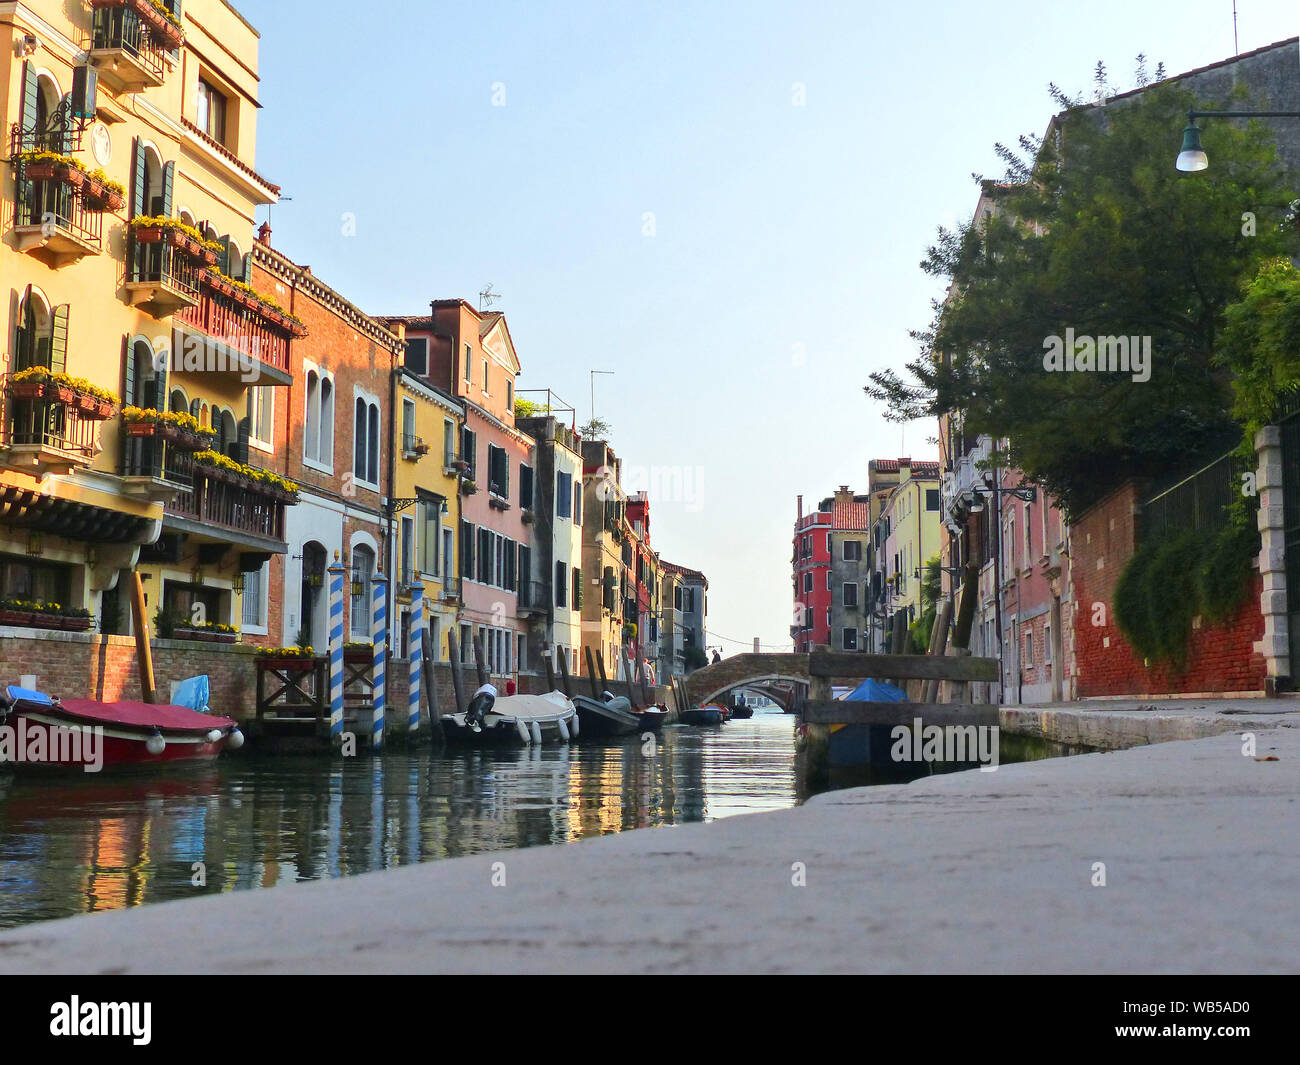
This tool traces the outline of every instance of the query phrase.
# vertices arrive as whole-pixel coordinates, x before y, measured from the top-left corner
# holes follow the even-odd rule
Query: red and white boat
[[[155,765],[215,759],[224,749],[239,749],[245,738],[233,719],[176,705],[84,700],[59,700],[41,692],[10,686],[0,697],[0,762],[19,768],[79,769],[86,772],[127,765]]]

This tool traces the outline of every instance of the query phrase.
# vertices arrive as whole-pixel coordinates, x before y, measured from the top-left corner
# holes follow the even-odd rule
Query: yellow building
[[[6,298],[3,437],[0,441],[0,484],[16,520],[0,531],[1,595],[53,599],[90,608],[105,632],[128,632],[120,573],[135,568],[140,546],[151,544],[140,567],[152,610],[164,605],[177,621],[238,624],[244,574],[263,573],[268,557],[284,550],[284,507],[293,501],[291,486],[251,469],[275,455],[275,390],[289,383],[289,344],[304,330],[290,315],[243,289],[257,206],[275,202],[278,189],[256,173],[258,34],[225,0],[161,0],[124,0],[115,7],[29,0],[0,7],[5,130],[13,132],[3,190],[5,234],[0,250],[0,283]]]
[[[621,485],[621,462],[606,442],[583,440],[582,444],[584,513],[582,532],[583,571],[587,589],[582,608],[582,643],[584,658],[588,647],[603,661],[608,680],[622,677],[621,649],[624,638],[624,618],[630,562],[630,529],[626,517],[626,496]]]
[[[396,439],[391,443],[395,460],[393,491],[394,534],[389,537],[397,555],[390,563],[396,606],[393,615],[403,634],[394,644],[404,658],[409,622],[410,586],[418,575],[424,590],[426,617],[438,661],[449,661],[447,635],[455,629],[460,605],[460,573],[457,557],[457,533],[460,517],[457,460],[465,412],[460,402],[405,368],[395,371],[397,404],[393,423]]]

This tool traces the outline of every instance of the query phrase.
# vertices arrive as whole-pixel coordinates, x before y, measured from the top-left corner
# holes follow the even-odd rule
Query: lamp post
[[[1262,118],[1300,118],[1300,111],[1202,111],[1188,109],[1188,124],[1184,129],[1183,143],[1176,161],[1176,169],[1181,172],[1192,173],[1206,170],[1210,164],[1201,142],[1201,131],[1195,122],[1199,118],[1222,118],[1239,119]]]

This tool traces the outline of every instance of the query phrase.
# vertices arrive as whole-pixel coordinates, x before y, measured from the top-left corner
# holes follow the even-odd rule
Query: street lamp
[[[1018,486],[1009,488],[982,486],[976,486],[971,489],[974,498],[968,508],[970,513],[981,513],[985,508],[982,498],[986,496],[991,497],[995,494],[999,497],[1006,495],[1027,502],[1034,502],[1036,498],[1036,488],[1032,486]]]
[[[1294,111],[1200,111],[1188,109],[1188,124],[1185,128],[1182,147],[1176,161],[1176,169],[1181,172],[1193,173],[1207,170],[1209,163],[1201,142],[1201,131],[1195,119],[1208,117],[1225,118],[1300,118],[1300,112]]]

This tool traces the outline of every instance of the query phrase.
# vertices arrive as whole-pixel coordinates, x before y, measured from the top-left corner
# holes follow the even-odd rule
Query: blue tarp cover
[[[908,701],[905,691],[887,682],[879,682],[873,679],[867,679],[855,689],[843,697],[847,700],[878,702],[899,702]]]

